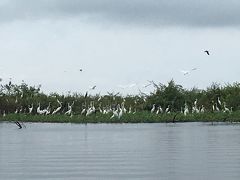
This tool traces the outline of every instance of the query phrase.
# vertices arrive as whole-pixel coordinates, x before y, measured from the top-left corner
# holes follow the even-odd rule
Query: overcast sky
[[[13,82],[20,83],[23,79],[27,84],[36,85],[41,84],[43,92],[54,92],[65,93],[69,91],[85,93],[92,86],[97,86],[93,93],[112,91],[125,93],[137,93],[139,88],[144,92],[149,92],[152,87],[142,88],[151,80],[157,82],[166,83],[172,79],[187,88],[196,87],[205,88],[213,82],[228,83],[239,81],[240,73],[240,41],[240,0],[123,0],[119,1],[113,0],[15,0],[0,0],[0,75],[4,83],[11,78]],[[180,71],[189,70],[193,68],[198,68],[185,75]],[[210,56],[204,53],[205,49],[210,51]]]

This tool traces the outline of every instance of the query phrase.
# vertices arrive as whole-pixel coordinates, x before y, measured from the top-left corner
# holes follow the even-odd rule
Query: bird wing
[[[189,71],[185,70],[183,70],[179,71],[181,72],[185,75],[189,74]]]

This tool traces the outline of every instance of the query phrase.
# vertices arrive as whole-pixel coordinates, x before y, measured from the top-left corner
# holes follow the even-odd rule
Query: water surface
[[[66,179],[71,180],[84,179],[108,179],[112,180],[119,179],[144,179],[149,180],[153,179],[174,180],[203,180],[207,179],[216,180],[240,180],[240,126],[222,124],[212,125],[208,123],[190,123],[168,124],[90,124],[86,125],[78,124],[60,124],[38,123],[25,123],[26,128],[20,129],[13,123],[0,123],[0,179],[6,180],[13,179],[23,180],[38,179]]]

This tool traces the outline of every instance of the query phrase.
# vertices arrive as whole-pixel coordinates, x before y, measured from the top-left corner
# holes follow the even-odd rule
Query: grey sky
[[[69,18],[78,16],[80,17],[84,15],[94,21],[103,20],[124,23],[129,23],[143,25],[150,25],[157,26],[162,25],[197,26],[231,26],[240,25],[240,19],[238,18],[240,15],[240,1],[236,0],[179,0],[123,0],[119,1],[115,0],[39,0],[35,1],[31,0],[2,0],[0,7],[1,22],[29,19],[56,18]]]
[[[153,80],[157,82],[165,83],[173,78],[178,83],[188,88],[195,86],[204,88],[214,82],[225,83],[239,81],[239,61],[240,57],[239,48],[240,31],[239,27],[240,23],[240,1],[228,0],[217,1],[211,0],[196,1],[192,0],[136,0],[132,1],[128,0],[119,1],[113,0],[84,0],[80,1],[72,0],[40,0],[36,1],[28,0],[1,0],[0,5],[0,58],[1,62],[0,75],[6,82],[10,77],[16,82],[23,80],[33,85],[42,84],[44,91],[48,92],[55,91],[59,92],[76,91],[85,92],[90,86],[97,85],[95,92],[120,91],[124,93],[137,92],[139,87],[142,91],[150,91],[151,87],[144,89],[142,85],[147,84],[147,80]],[[199,69],[186,76],[179,71],[188,70],[195,67]],[[138,84],[131,88],[122,89],[118,86],[127,86],[132,84]],[[208,49],[212,56],[207,56],[203,51]],[[82,68],[83,72],[78,71]]]

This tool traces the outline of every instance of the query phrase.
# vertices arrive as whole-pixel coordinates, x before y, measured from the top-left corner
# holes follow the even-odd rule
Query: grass
[[[144,112],[139,112],[135,114],[124,114],[121,119],[116,118],[110,119],[111,114],[102,114],[98,113],[95,115],[88,116],[88,117],[80,115],[75,115],[71,117],[64,115],[40,115],[18,114],[9,114],[4,117],[0,117],[0,121],[9,121],[32,122],[41,122],[64,123],[157,123],[180,122],[240,122],[240,111],[235,112],[231,113],[221,113],[223,112],[215,113],[189,114],[185,116],[179,113],[163,114],[156,115],[149,112],[143,111]]]

